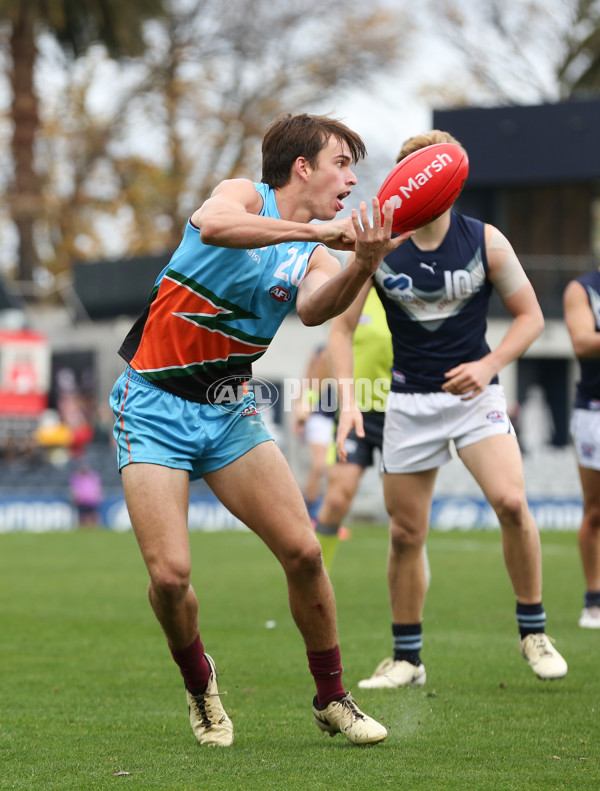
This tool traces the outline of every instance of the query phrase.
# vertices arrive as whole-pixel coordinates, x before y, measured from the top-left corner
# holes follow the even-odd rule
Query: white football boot
[[[590,607],[585,607],[582,611],[578,624],[581,628],[596,629],[600,629],[600,606],[592,606]]]
[[[554,647],[552,639],[544,633],[526,635],[520,642],[520,651],[524,659],[529,663],[537,677],[543,680],[551,680],[563,678],[567,674],[568,664]]]
[[[406,686],[417,686],[424,685],[426,681],[426,671],[423,664],[416,665],[404,660],[394,660],[388,657],[379,664],[370,678],[359,681],[358,686],[363,689],[371,689],[394,688]]]
[[[385,727],[361,711],[349,692],[340,701],[333,701],[323,708],[318,708],[316,696],[313,702],[313,713],[317,727],[324,733],[332,737],[339,733],[343,734],[352,744],[374,744],[382,741],[388,736]]]
[[[205,692],[193,695],[186,689],[190,721],[193,732],[200,744],[227,746],[231,745],[233,741],[233,726],[221,703],[220,696],[228,693],[219,693],[217,685],[217,673],[214,661],[209,655],[205,653],[211,672],[210,679]]]

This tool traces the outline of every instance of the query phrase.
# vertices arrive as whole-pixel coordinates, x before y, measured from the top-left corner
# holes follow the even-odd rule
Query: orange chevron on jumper
[[[184,374],[205,367],[225,367],[224,363],[237,364],[251,362],[261,356],[267,349],[271,339],[250,335],[231,323],[235,321],[258,318],[254,314],[235,304],[223,299],[194,281],[172,270],[168,270],[162,279],[149,310],[141,341],[131,363],[135,370],[157,376]]]

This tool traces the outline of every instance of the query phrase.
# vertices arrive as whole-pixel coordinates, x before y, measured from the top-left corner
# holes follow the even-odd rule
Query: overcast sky
[[[379,74],[367,88],[349,87],[323,106],[299,108],[317,112],[328,112],[343,120],[364,138],[369,156],[355,168],[359,182],[350,199],[345,202],[344,217],[363,200],[368,200],[375,194],[390,169],[394,166],[396,156],[404,140],[413,135],[431,129],[434,100],[423,97],[423,87],[445,81],[452,87],[464,85],[465,77],[461,56],[431,30],[432,5],[415,4],[413,15],[418,32],[409,37],[404,60],[393,74]],[[92,50],[90,56],[73,66],[77,70],[96,69],[94,83],[88,99],[99,112],[106,111],[117,94],[115,86],[123,87],[127,80],[135,77],[135,67],[123,69]],[[39,65],[36,77],[37,87],[44,96],[46,106],[64,91],[65,73],[58,45],[49,37],[42,37],[39,43],[43,56],[43,68]],[[0,243],[3,249],[0,267],[10,266],[14,257],[15,235],[7,217],[0,214]],[[0,160],[0,180],[6,184],[12,170],[9,143],[11,128],[6,116],[0,124],[2,156]],[[145,127],[143,135],[136,136],[136,153],[148,156],[162,149],[151,127]],[[4,63],[0,72],[0,111],[8,112],[11,97]],[[547,14],[551,14],[555,5],[560,6],[566,0],[548,0]],[[480,0],[461,0],[467,6]],[[248,177],[260,178],[260,173],[247,173]],[[515,94],[516,102],[528,98]],[[468,18],[475,24],[476,20],[472,14]],[[475,35],[482,36],[484,31],[477,30]]]
[[[363,200],[372,197],[396,161],[396,157],[404,141],[408,138],[432,128],[433,105],[421,96],[422,85],[437,82],[445,69],[455,68],[456,56],[446,48],[426,36],[421,36],[412,48],[410,58],[398,67],[396,74],[379,75],[367,89],[347,89],[336,101],[325,105],[322,109],[341,119],[362,136],[367,146],[368,156],[364,163],[360,163],[356,169],[359,182],[350,200],[345,202],[345,213]]]

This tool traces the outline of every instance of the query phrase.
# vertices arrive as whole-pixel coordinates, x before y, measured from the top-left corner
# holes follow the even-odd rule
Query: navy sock
[[[420,664],[420,651],[423,647],[422,630],[422,624],[401,624],[393,623],[392,625],[394,656],[394,661],[406,661],[416,665]]]
[[[542,603],[528,605],[517,602],[516,609],[516,615],[521,639],[530,634],[545,633],[546,615]]]
[[[600,591],[589,591],[589,590],[585,592],[584,603],[584,608],[595,607],[600,607]]]

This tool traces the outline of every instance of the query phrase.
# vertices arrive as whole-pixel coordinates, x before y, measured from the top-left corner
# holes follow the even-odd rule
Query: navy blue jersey
[[[458,364],[478,360],[491,351],[485,340],[489,299],[493,288],[489,280],[483,222],[452,212],[449,230],[439,248],[423,252],[410,239],[386,257],[374,276],[375,286],[385,309],[392,336],[394,356],[391,389],[396,392],[436,392],[447,380],[443,374]],[[499,382],[496,376],[491,383]]]
[[[600,409],[600,358],[578,358],[581,373],[581,377],[576,387],[576,394],[575,407],[586,409]],[[600,270],[595,270],[575,279],[585,288],[595,321],[596,331],[600,333]]]

